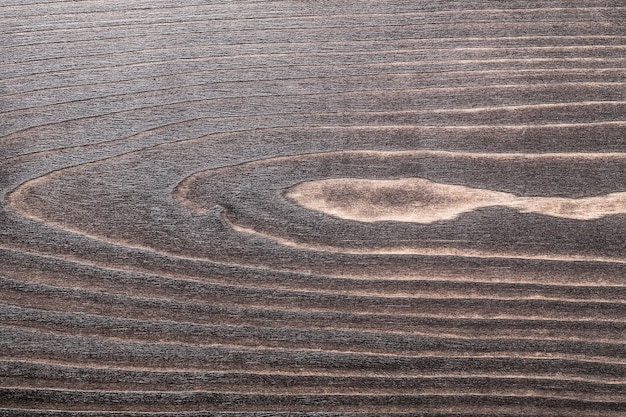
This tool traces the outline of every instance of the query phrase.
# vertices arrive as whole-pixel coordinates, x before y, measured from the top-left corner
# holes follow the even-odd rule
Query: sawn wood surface
[[[222,416],[342,416],[505,417],[626,416],[626,2],[621,0],[311,1],[0,0],[0,416]]]

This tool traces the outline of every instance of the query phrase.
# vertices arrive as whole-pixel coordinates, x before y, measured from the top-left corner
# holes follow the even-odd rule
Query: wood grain
[[[621,0],[337,1],[76,1],[0,0],[0,341],[0,416],[379,416],[624,416],[626,409],[626,5]]]

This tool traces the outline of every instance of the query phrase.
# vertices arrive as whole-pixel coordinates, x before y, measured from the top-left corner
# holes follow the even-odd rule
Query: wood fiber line
[[[507,417],[624,416],[626,409],[626,9],[620,0],[408,1],[180,1],[170,5],[154,1],[0,1],[0,416],[336,417],[340,416]]]

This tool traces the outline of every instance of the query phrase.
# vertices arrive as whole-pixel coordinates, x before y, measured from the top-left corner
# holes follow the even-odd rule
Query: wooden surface
[[[626,416],[626,3],[619,0],[403,1],[71,1],[0,0],[0,364],[0,416],[136,415],[185,416],[351,415],[488,416]]]

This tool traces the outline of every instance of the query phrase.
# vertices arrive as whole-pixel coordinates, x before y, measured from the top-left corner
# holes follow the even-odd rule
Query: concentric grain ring
[[[626,406],[626,284],[626,139],[626,7],[618,0],[477,1],[245,2],[125,2],[0,1],[0,191],[0,415],[335,416],[621,416]]]

